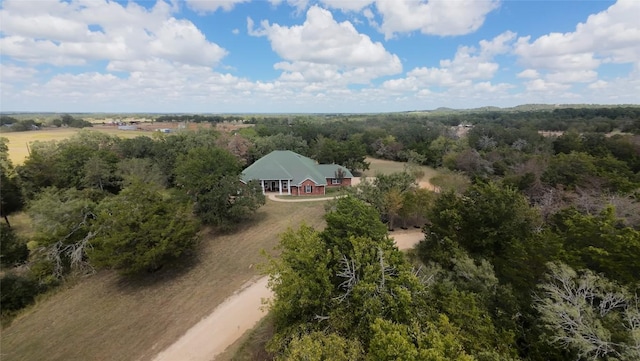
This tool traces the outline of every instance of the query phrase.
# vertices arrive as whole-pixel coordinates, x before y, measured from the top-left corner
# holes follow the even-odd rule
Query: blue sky
[[[598,1],[398,0],[160,0],[156,1],[58,0],[3,0],[0,5],[0,111],[113,112],[191,112],[196,113],[383,112],[490,106],[505,107],[529,103],[596,103],[601,104],[640,103],[640,0]]]

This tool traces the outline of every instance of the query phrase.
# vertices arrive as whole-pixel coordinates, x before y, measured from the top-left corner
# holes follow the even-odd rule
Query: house
[[[276,192],[289,195],[324,195],[327,187],[350,186],[353,175],[347,168],[334,164],[318,164],[311,159],[291,151],[283,150],[278,150],[270,153],[261,158],[245,169],[241,176],[242,182],[246,183],[251,180],[256,180],[260,181],[263,192]]]

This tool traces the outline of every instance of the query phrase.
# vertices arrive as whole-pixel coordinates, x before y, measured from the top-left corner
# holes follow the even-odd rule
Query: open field
[[[367,157],[365,161],[370,162],[370,169],[362,173],[362,177],[375,177],[377,173],[387,174],[404,171],[406,163]],[[418,182],[420,187],[435,191],[439,191],[437,187],[430,182],[430,179],[440,174],[436,169],[426,166],[421,166],[419,167],[424,173],[423,177]]]
[[[289,227],[297,227],[303,222],[318,228],[323,227],[324,202],[282,203],[269,201],[259,210],[255,220],[232,235],[205,235],[201,243],[198,257],[188,266],[166,268],[144,278],[124,280],[114,272],[102,271],[50,296],[15,319],[11,325],[2,331],[1,346],[1,360],[149,360],[174,342],[202,318],[208,315],[225,299],[246,283],[258,275],[257,265],[265,261],[260,250],[271,251],[278,241],[278,235]]]
[[[167,128],[168,129],[177,130],[182,123],[176,122],[146,122],[137,124],[138,130],[119,130],[116,126],[102,125],[94,125],[93,127],[81,129],[77,128],[47,128],[33,131],[15,132],[4,132],[0,133],[0,137],[6,137],[9,141],[9,155],[14,165],[22,164],[28,155],[28,144],[37,141],[49,141],[54,140],[59,141],[70,137],[82,130],[89,131],[97,131],[124,138],[134,138],[138,136],[150,136],[155,129]],[[216,124],[216,129],[221,132],[233,132],[239,129],[253,126],[252,124],[230,123],[225,122]],[[186,128],[190,130],[204,129],[208,129],[213,126],[209,123],[189,123]]]
[[[9,156],[14,165],[22,164],[28,155],[28,144],[37,141],[57,141],[67,139],[82,130],[78,128],[49,128],[40,130],[19,132],[6,132],[0,133],[0,136],[8,139]],[[123,131],[113,127],[92,127],[94,128],[83,128],[89,131],[96,131],[127,138],[132,138],[143,135],[149,135],[146,133],[131,131]]]

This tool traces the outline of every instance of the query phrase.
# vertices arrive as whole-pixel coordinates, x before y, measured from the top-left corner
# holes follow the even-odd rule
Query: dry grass
[[[145,278],[124,280],[112,271],[104,271],[80,281],[75,285],[51,295],[14,320],[12,325],[2,331],[0,358],[4,361],[21,360],[149,360],[171,344],[241,286],[258,275],[257,265],[265,261],[260,250],[271,251],[278,241],[278,235],[289,227],[297,227],[304,222],[315,227],[323,227],[324,202],[294,203],[268,202],[259,210],[255,220],[233,234],[204,236],[198,256],[189,266],[169,267]]]
[[[271,314],[267,314],[267,316],[261,319],[258,323],[252,330],[248,331],[234,343],[226,349],[224,353],[217,355],[215,361],[269,361],[274,358],[266,352],[266,345],[273,336],[275,332],[274,322]]]
[[[22,164],[27,157],[29,152],[28,144],[37,141],[46,141],[67,139],[82,130],[78,128],[48,128],[42,130],[19,132],[6,132],[0,133],[0,136],[8,139],[9,156],[14,165]],[[121,137],[130,138],[143,135],[148,135],[148,133],[133,131],[122,131],[112,127],[96,127],[92,128],[83,128],[92,131],[97,131]]]
[[[388,174],[396,172],[403,172],[405,168],[406,163],[379,159],[367,157],[365,161],[370,162],[370,169],[364,172],[363,171],[363,176],[370,177],[375,177],[376,173]],[[434,177],[440,173],[438,171],[430,167],[424,166],[420,166],[420,169],[424,172],[424,176],[422,177],[420,181],[429,181],[433,177]]]

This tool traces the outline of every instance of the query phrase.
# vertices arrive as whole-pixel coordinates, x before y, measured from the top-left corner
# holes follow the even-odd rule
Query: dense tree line
[[[2,265],[7,271],[2,281],[3,314],[11,313],[31,302],[36,294],[56,286],[69,276],[91,272],[99,268],[115,269],[126,275],[153,272],[195,251],[201,224],[228,232],[249,217],[266,201],[258,183],[240,183],[241,161],[227,150],[215,145],[221,135],[213,131],[185,132],[177,134],[124,139],[95,132],[81,132],[69,139],[57,142],[33,142],[29,156],[21,165],[14,167],[8,159],[6,140],[2,138],[0,150],[2,167],[0,196],[2,203],[1,214],[5,221],[2,226]],[[11,229],[10,217],[21,210],[29,216],[32,233],[29,239],[23,239]]]
[[[64,114],[59,117],[55,118],[48,123],[42,121],[31,119],[19,119],[6,115],[0,115],[0,122],[1,130],[4,131],[16,132],[25,131],[37,130],[44,126],[50,125],[56,127],[63,127],[61,126],[77,128],[93,127],[92,123],[83,119],[74,117],[68,114]]]
[[[314,145],[332,139],[338,143],[358,139],[369,156],[408,161],[406,172],[379,176],[351,190],[348,196],[329,207],[323,232],[303,226],[281,236],[281,256],[270,261],[271,286],[276,295],[272,305],[275,334],[266,347],[273,359],[418,360],[636,360],[640,358],[640,216],[639,136],[626,133],[610,136],[604,133],[621,129],[639,120],[635,109],[623,109],[536,112],[537,121],[528,121],[526,115],[501,114],[485,122],[485,114],[461,118],[461,123],[472,124],[466,135],[455,134],[441,121],[428,137],[407,136],[402,129],[422,122],[408,133],[418,133],[434,118],[415,120],[396,127],[384,116],[353,122],[336,118],[321,124],[272,121],[253,130],[263,139],[287,136],[311,153]],[[399,253],[386,237],[386,230],[415,225],[423,228],[424,240],[407,257]],[[410,164],[438,165],[443,169],[440,194],[418,189]],[[538,132],[548,128],[545,119],[564,121],[570,131],[549,138]],[[597,126],[604,117],[610,126]]]
[[[215,115],[185,114],[181,115],[162,115],[156,118],[155,121],[162,122],[182,122],[205,123],[218,123],[234,121],[241,121],[245,119],[240,116],[231,115],[227,116]]]
[[[321,232],[305,226],[284,233],[280,245],[281,255],[269,262],[270,284],[276,295],[271,308],[276,333],[266,346],[273,358],[286,360],[338,358],[348,360],[423,360],[636,360],[639,356],[640,311],[637,294],[640,271],[640,231],[621,225],[611,206],[596,214],[586,214],[572,207],[559,211],[546,222],[538,209],[530,205],[526,197],[512,187],[491,182],[475,184],[462,194],[448,192],[438,195],[426,209],[425,238],[409,260],[394,247],[375,207],[353,197],[341,198],[326,213],[327,227]]]

